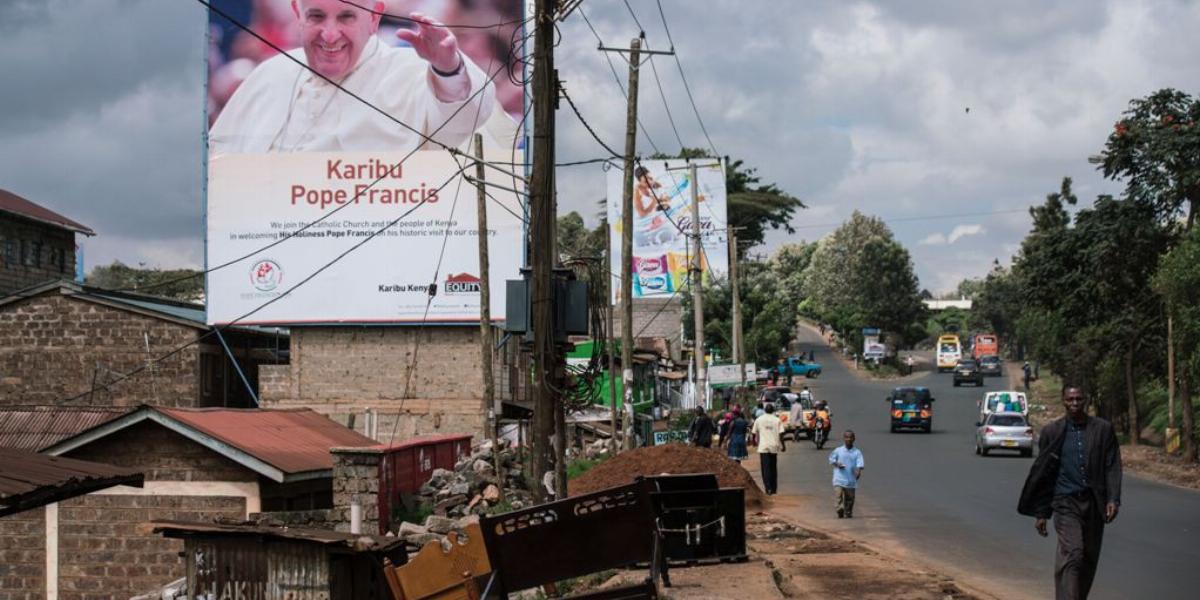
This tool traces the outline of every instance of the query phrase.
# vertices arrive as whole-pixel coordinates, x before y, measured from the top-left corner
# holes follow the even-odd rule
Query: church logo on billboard
[[[265,259],[257,262],[251,267],[250,276],[252,285],[258,290],[264,292],[274,291],[282,282],[283,270],[275,260]]]

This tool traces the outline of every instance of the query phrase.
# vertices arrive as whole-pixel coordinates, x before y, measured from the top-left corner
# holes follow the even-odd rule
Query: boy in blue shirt
[[[864,466],[862,451],[854,447],[855,435],[852,430],[846,430],[843,435],[844,445],[833,450],[829,457],[829,462],[833,468],[833,477],[832,481],[835,491],[836,507],[838,518],[852,518],[857,482],[861,476]]]

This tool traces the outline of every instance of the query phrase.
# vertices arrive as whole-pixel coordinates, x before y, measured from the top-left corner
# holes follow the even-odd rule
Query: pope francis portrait
[[[393,47],[377,37],[384,2],[365,0],[292,0],[291,7],[302,46],[264,61],[240,84],[209,130],[209,151],[214,155],[230,153],[252,154],[315,151],[404,151],[462,145],[474,131],[483,128],[495,112],[502,113],[487,75],[460,50],[458,41],[450,28],[418,12],[407,16],[412,27],[398,30],[396,34],[408,47]],[[393,117],[420,133],[394,122]]]

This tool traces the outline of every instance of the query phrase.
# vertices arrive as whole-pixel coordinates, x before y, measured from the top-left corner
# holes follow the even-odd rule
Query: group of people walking
[[[1061,390],[1065,416],[1044,425],[1038,441],[1039,454],[1031,468],[1018,502],[1018,512],[1035,518],[1035,531],[1043,537],[1048,536],[1048,524],[1052,518],[1057,538],[1055,569],[1055,597],[1061,600],[1087,599],[1096,574],[1105,525],[1114,522],[1120,510],[1122,473],[1119,445],[1111,422],[1087,414],[1088,400],[1080,388],[1068,385]],[[752,421],[747,419],[740,405],[736,405],[716,422],[701,408],[697,408],[689,433],[689,441],[696,446],[710,448],[716,435],[718,447],[725,449],[729,458],[739,462],[748,458],[748,448],[753,437],[759,456],[763,485],[768,496],[778,492],[778,454],[786,452],[783,423],[772,404],[764,403]],[[856,434],[848,429],[842,435],[842,444],[828,455],[835,495],[835,508],[838,518],[853,518],[857,488],[865,466],[862,451],[856,445]]]

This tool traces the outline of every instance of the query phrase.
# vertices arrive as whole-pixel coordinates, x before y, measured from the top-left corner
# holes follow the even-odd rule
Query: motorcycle
[[[818,416],[815,420],[815,425],[811,437],[814,444],[818,450],[822,449],[827,440],[830,427],[829,423],[825,418]]]

